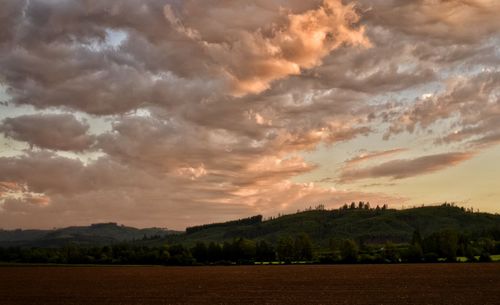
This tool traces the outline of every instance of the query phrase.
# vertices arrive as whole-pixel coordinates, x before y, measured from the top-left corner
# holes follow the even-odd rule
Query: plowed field
[[[369,304],[455,304],[500,305],[500,264],[418,264],[414,265],[324,265],[193,267],[30,267],[0,267],[0,305],[67,305],[120,304],[124,305],[183,304]]]

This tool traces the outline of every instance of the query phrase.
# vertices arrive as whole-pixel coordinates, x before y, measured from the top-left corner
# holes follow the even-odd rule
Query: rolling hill
[[[78,226],[49,230],[0,230],[0,246],[6,247],[11,246],[48,247],[54,247],[63,246],[68,244],[89,245],[105,245],[128,241],[163,238],[167,235],[172,234],[177,232],[159,228],[153,228],[139,229],[116,224],[117,223],[101,223],[99,224],[93,224],[89,226]]]
[[[275,244],[282,236],[292,236],[302,233],[307,233],[317,247],[327,246],[331,239],[353,239],[366,243],[383,243],[387,241],[398,243],[409,242],[417,229],[424,236],[440,231],[450,229],[473,236],[481,236],[488,232],[500,232],[500,215],[467,211],[464,209],[446,204],[439,206],[430,206],[399,210],[393,209],[344,208],[332,210],[318,209],[291,214],[264,220],[260,215],[238,220],[221,223],[210,224],[187,228],[185,232],[174,231],[158,228],[139,229],[111,223],[96,224],[82,227],[73,227],[51,230],[0,230],[0,247],[15,246],[44,247],[57,247],[72,243],[85,246],[114,244],[124,242],[153,246],[168,243],[181,243],[192,247],[197,241],[212,242],[230,241],[240,237],[257,240],[265,240]]]
[[[486,231],[500,228],[500,214],[474,213],[461,208],[445,204],[446,205],[422,207],[401,210],[391,209],[361,209],[311,210],[279,217],[263,221],[257,216],[238,221],[195,227],[195,231],[189,228],[185,234],[167,236],[167,239],[173,242],[192,244],[198,241],[214,241],[219,242],[240,237],[259,240],[264,240],[274,243],[282,236],[307,233],[317,246],[326,246],[331,239],[342,239],[349,238],[368,243],[382,243],[389,241],[398,243],[410,241],[414,232],[418,230],[425,236],[438,231],[450,229],[469,234],[473,236],[482,234]]]

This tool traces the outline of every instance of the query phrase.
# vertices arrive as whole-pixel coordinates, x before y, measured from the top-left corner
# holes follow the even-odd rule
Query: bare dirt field
[[[125,305],[178,304],[394,304],[402,305],[409,304],[473,304],[477,305],[500,304],[500,264],[420,264],[416,265],[327,265],[190,267],[0,267],[0,305],[46,304],[51,305],[66,305],[121,304]]]

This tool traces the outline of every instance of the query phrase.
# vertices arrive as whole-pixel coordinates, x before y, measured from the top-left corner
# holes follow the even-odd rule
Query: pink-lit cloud
[[[187,39],[194,40],[200,47],[221,70],[222,76],[226,76],[230,80],[233,94],[240,95],[251,93],[258,93],[268,88],[272,81],[291,75],[299,75],[301,70],[318,66],[323,58],[333,50],[343,45],[357,45],[366,47],[371,45],[364,35],[364,27],[354,28],[354,24],[358,22],[359,18],[352,5],[344,5],[340,0],[324,0],[319,7],[299,13],[283,12],[276,15],[276,23],[273,22],[264,27],[260,27],[253,31],[241,28],[235,30],[234,34],[220,39],[220,41],[206,40],[205,35],[210,37],[210,33],[205,33],[189,26],[190,22],[194,16],[189,16],[186,22],[175,14],[171,6],[167,5],[164,9],[165,16],[174,28]],[[226,10],[234,9],[233,14],[238,16],[243,12],[233,7]],[[187,6],[193,6],[188,0]]]
[[[389,178],[393,181],[436,172],[459,165],[500,142],[499,71],[498,0],[387,1],[293,0],[178,1],[174,0],[79,1],[9,0],[0,2],[0,83],[7,97],[2,107],[0,131],[6,143],[0,158],[0,223],[6,227],[49,227],[105,221],[117,221],[140,226],[154,225],[181,228],[187,225],[231,219],[258,213],[269,215],[302,209],[311,202],[327,202],[332,207],[355,200],[396,204],[409,200],[403,195],[339,188],[339,182],[354,182],[360,179]],[[365,141],[364,156],[344,156],[335,172],[320,185],[293,181],[308,174],[317,182],[316,173],[328,166],[306,156],[324,147],[336,155],[337,144],[348,145]],[[404,137],[413,137],[418,144],[407,147]],[[398,153],[413,156],[404,160]]]

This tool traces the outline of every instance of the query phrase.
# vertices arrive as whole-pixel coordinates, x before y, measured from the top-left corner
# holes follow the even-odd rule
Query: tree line
[[[74,264],[150,264],[173,265],[218,264],[251,264],[258,260],[267,262],[279,260],[289,263],[293,261],[312,261],[313,255],[312,242],[306,234],[299,234],[293,238],[287,237],[281,239],[276,247],[264,240],[256,241],[243,238],[237,238],[232,241],[226,241],[222,244],[213,242],[208,243],[198,242],[192,247],[187,247],[181,244],[166,245],[159,247],[140,246],[127,243],[98,247],[86,247],[74,245],[69,245],[59,248],[39,248],[35,247],[29,248],[18,247],[0,248],[0,262],[29,263]]]
[[[414,232],[410,244],[395,244],[391,242],[387,242],[382,245],[376,245],[372,244],[366,245],[351,239],[341,240],[330,240],[330,246],[331,252],[324,254],[320,257],[320,261],[325,262],[366,263],[417,263],[424,262],[431,263],[440,261],[447,262],[456,262],[459,256],[469,262],[474,262],[479,261],[486,262],[491,261],[491,255],[496,254],[500,254],[500,239],[491,235],[481,237],[474,239],[467,235],[450,229],[433,233],[423,238],[418,230]]]
[[[263,219],[263,215],[256,215],[256,216],[230,221],[219,223],[215,223],[195,226],[189,227],[186,228],[186,234],[190,234],[210,228],[221,227],[228,227],[238,225],[251,225],[259,223],[261,223]]]
[[[451,230],[438,231],[423,238],[418,230],[414,232],[411,242],[406,244],[395,244],[390,242],[380,245],[363,243],[353,239],[332,239],[327,248],[316,247],[307,234],[301,233],[294,236],[283,236],[273,243],[263,240],[254,240],[243,238],[238,238],[220,243],[199,241],[190,247],[180,244],[157,246],[143,246],[127,243],[105,246],[88,247],[73,245],[57,248],[28,248],[18,247],[0,248],[0,262],[30,263],[77,264],[136,264],[169,265],[224,264],[252,264],[256,262],[303,263],[393,263],[406,262],[410,263],[443,261],[454,262],[459,257],[465,257],[469,261],[489,261],[492,254],[500,254],[500,230],[496,229],[485,233],[482,237],[473,239],[467,235]]]

